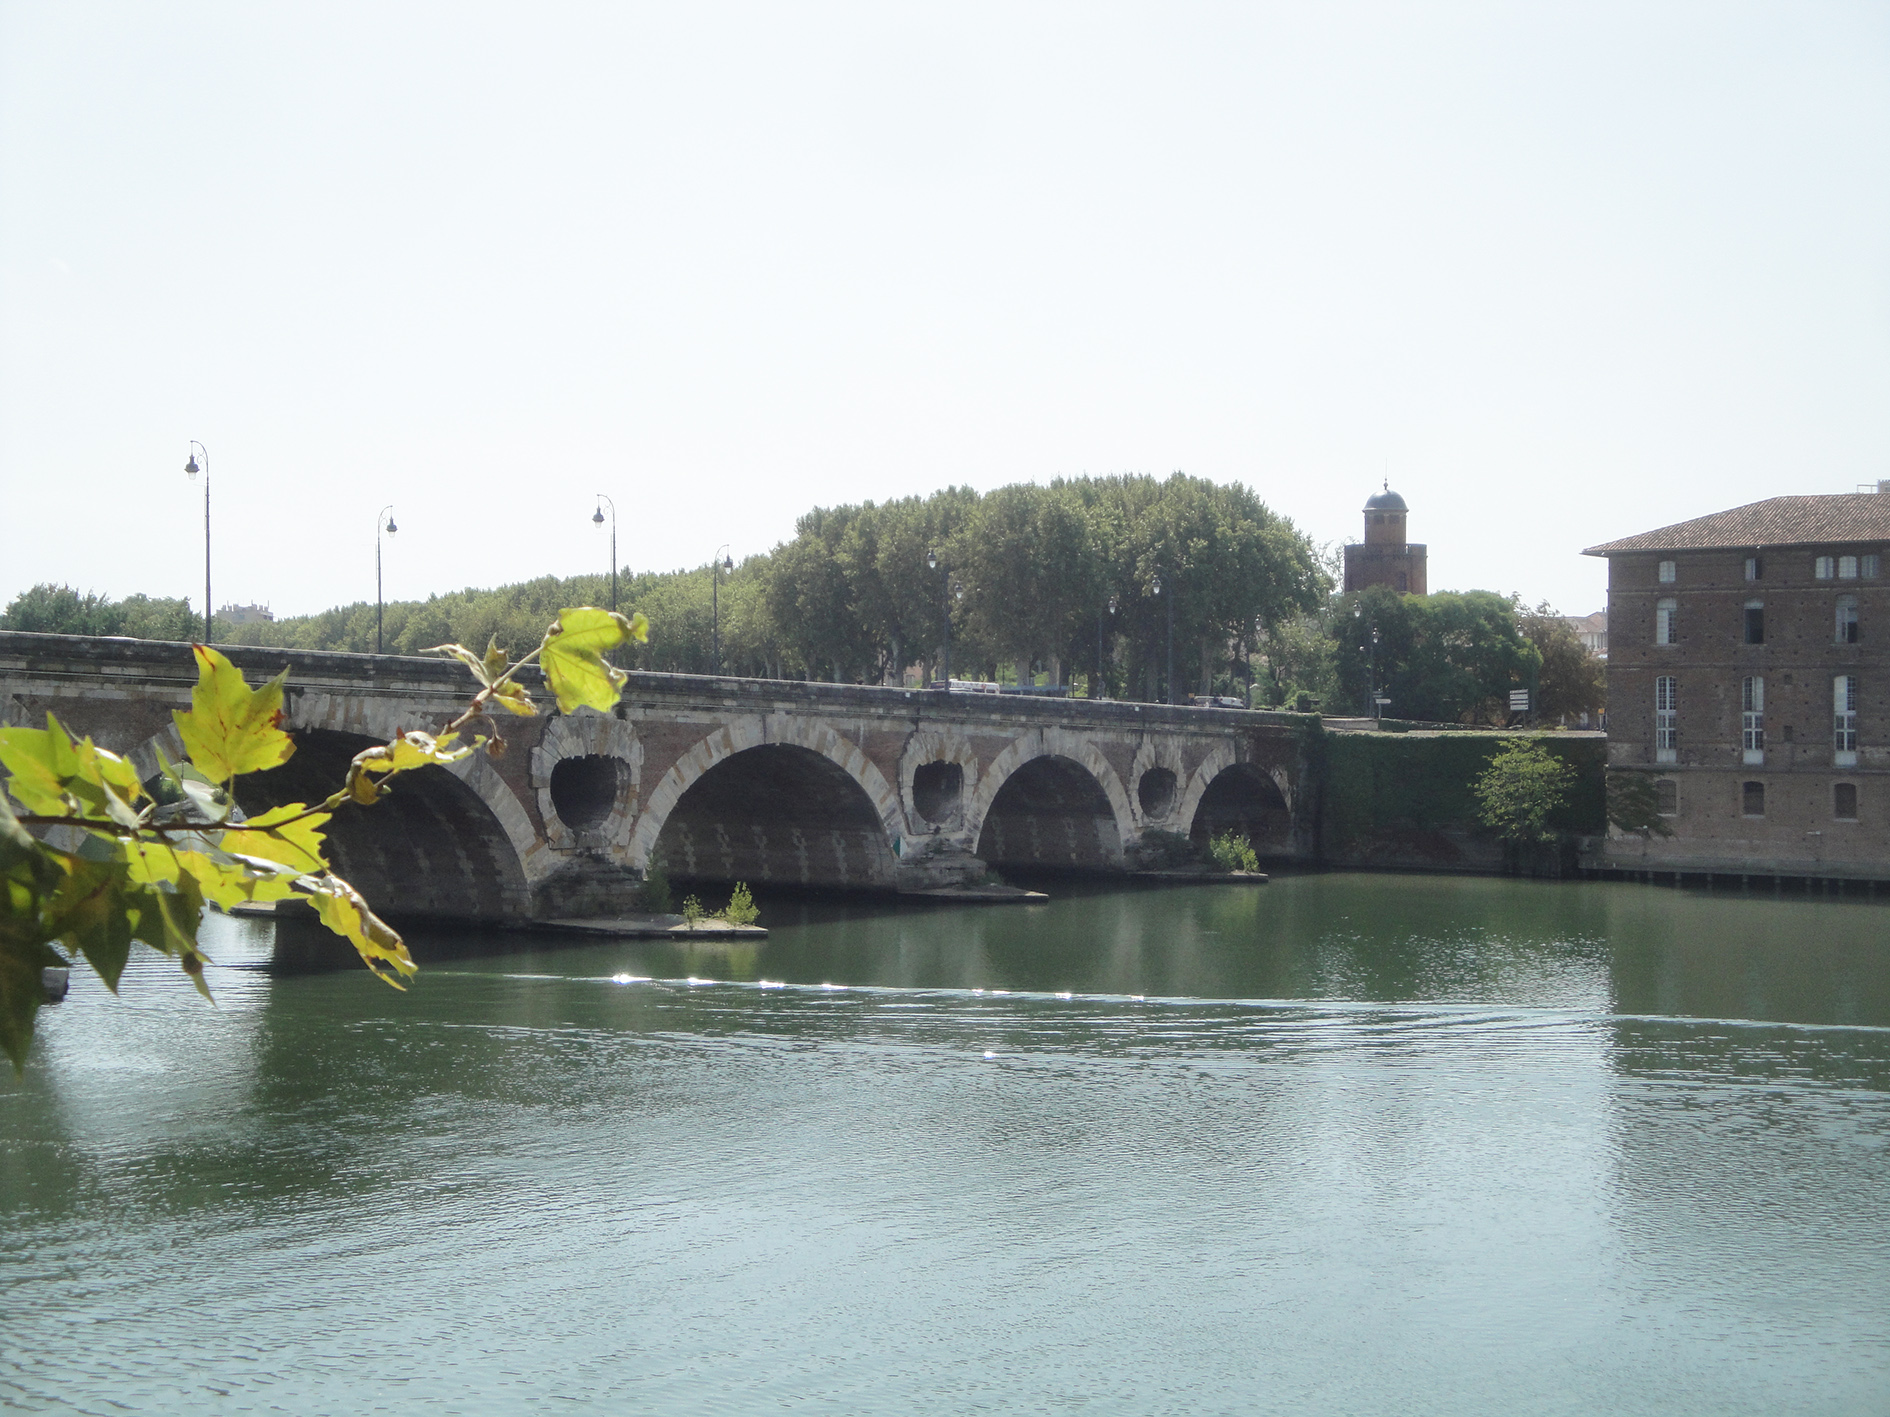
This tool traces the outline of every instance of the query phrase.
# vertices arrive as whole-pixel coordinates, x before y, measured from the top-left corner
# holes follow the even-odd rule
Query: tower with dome
[[[1387,481],[1380,493],[1370,496],[1364,506],[1364,541],[1344,546],[1344,591],[1348,593],[1382,585],[1402,593],[1427,595],[1427,547],[1407,542],[1408,506],[1399,494],[1390,490]]]

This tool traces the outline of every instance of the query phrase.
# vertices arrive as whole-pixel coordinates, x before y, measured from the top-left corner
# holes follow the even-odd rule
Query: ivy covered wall
[[[1479,823],[1472,785],[1498,750],[1519,735],[1484,733],[1324,733],[1316,746],[1323,789],[1320,828],[1322,855],[1335,864],[1379,864],[1484,869],[1501,859],[1500,846]],[[1575,835],[1604,833],[1606,739],[1544,733],[1528,736],[1575,770],[1567,805],[1551,819],[1556,828]]]

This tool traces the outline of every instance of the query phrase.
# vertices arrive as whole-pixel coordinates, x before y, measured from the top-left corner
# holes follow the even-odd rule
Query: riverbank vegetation
[[[870,683],[928,682],[943,674],[948,632],[954,677],[1069,688],[1078,694],[1155,700],[1195,693],[1232,696],[1255,705],[1367,714],[1373,689],[1389,700],[1385,715],[1428,722],[1506,723],[1511,689],[1531,688],[1539,721],[1577,720],[1603,707],[1601,665],[1554,610],[1482,590],[1407,596],[1385,588],[1335,595],[1339,561],[1241,484],[1223,485],[1178,473],[1167,478],[1119,476],[1012,485],[987,493],[951,486],[929,496],[813,509],[798,520],[793,539],[730,567],[620,573],[616,601],[656,625],[647,644],[624,652],[625,668]],[[383,607],[387,650],[410,655],[440,643],[530,645],[562,605],[610,603],[610,577],[598,573],[452,591]],[[0,617],[0,628],[187,640],[199,633],[187,603],[136,596],[118,602],[44,585],[21,594]],[[217,627],[218,642],[368,653],[376,643],[376,605],[363,601],[305,616]],[[1175,683],[1165,683],[1172,637]]]

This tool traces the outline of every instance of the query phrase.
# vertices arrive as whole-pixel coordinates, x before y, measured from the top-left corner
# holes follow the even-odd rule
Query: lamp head
[[[391,513],[385,525],[385,531],[389,534],[393,534],[397,532],[398,528]]]
[[[722,565],[722,570],[732,572],[733,567],[732,555],[725,555]]]
[[[193,480],[200,470],[199,466],[193,452],[190,456],[184,469],[185,473]]]
[[[1152,593],[1159,596],[1162,592],[1162,580],[1159,573],[1152,578],[1151,587]]]
[[[926,562],[929,569],[934,570],[938,569],[938,556],[936,550],[928,550]]]
[[[964,595],[964,589],[962,583],[954,582],[952,586],[952,593],[955,599],[962,600]]]
[[[1113,615],[1117,613],[1119,604],[1118,597],[1113,594],[1109,597],[1108,604],[1109,614]]]
[[[601,528],[605,522],[605,518],[600,504],[594,512],[592,520],[595,526]]]

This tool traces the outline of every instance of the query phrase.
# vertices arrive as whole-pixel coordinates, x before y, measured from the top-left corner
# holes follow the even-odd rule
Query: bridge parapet
[[[674,877],[917,891],[972,880],[992,866],[1122,871],[1153,832],[1246,831],[1268,856],[1308,857],[1315,851],[1305,716],[1240,710],[633,672],[614,713],[494,720],[509,751],[414,775],[394,796],[408,805],[337,817],[330,836],[341,870],[398,911],[466,919],[618,911],[654,861]],[[220,647],[253,682],[289,668],[284,714],[301,747],[291,764],[243,783],[246,810],[325,794],[353,751],[407,729],[436,729],[468,701],[471,683],[457,662],[425,658],[236,646]],[[176,750],[169,711],[186,706],[195,671],[188,644],[0,632],[0,722],[39,724],[49,709],[73,730],[148,764],[156,745]]]

